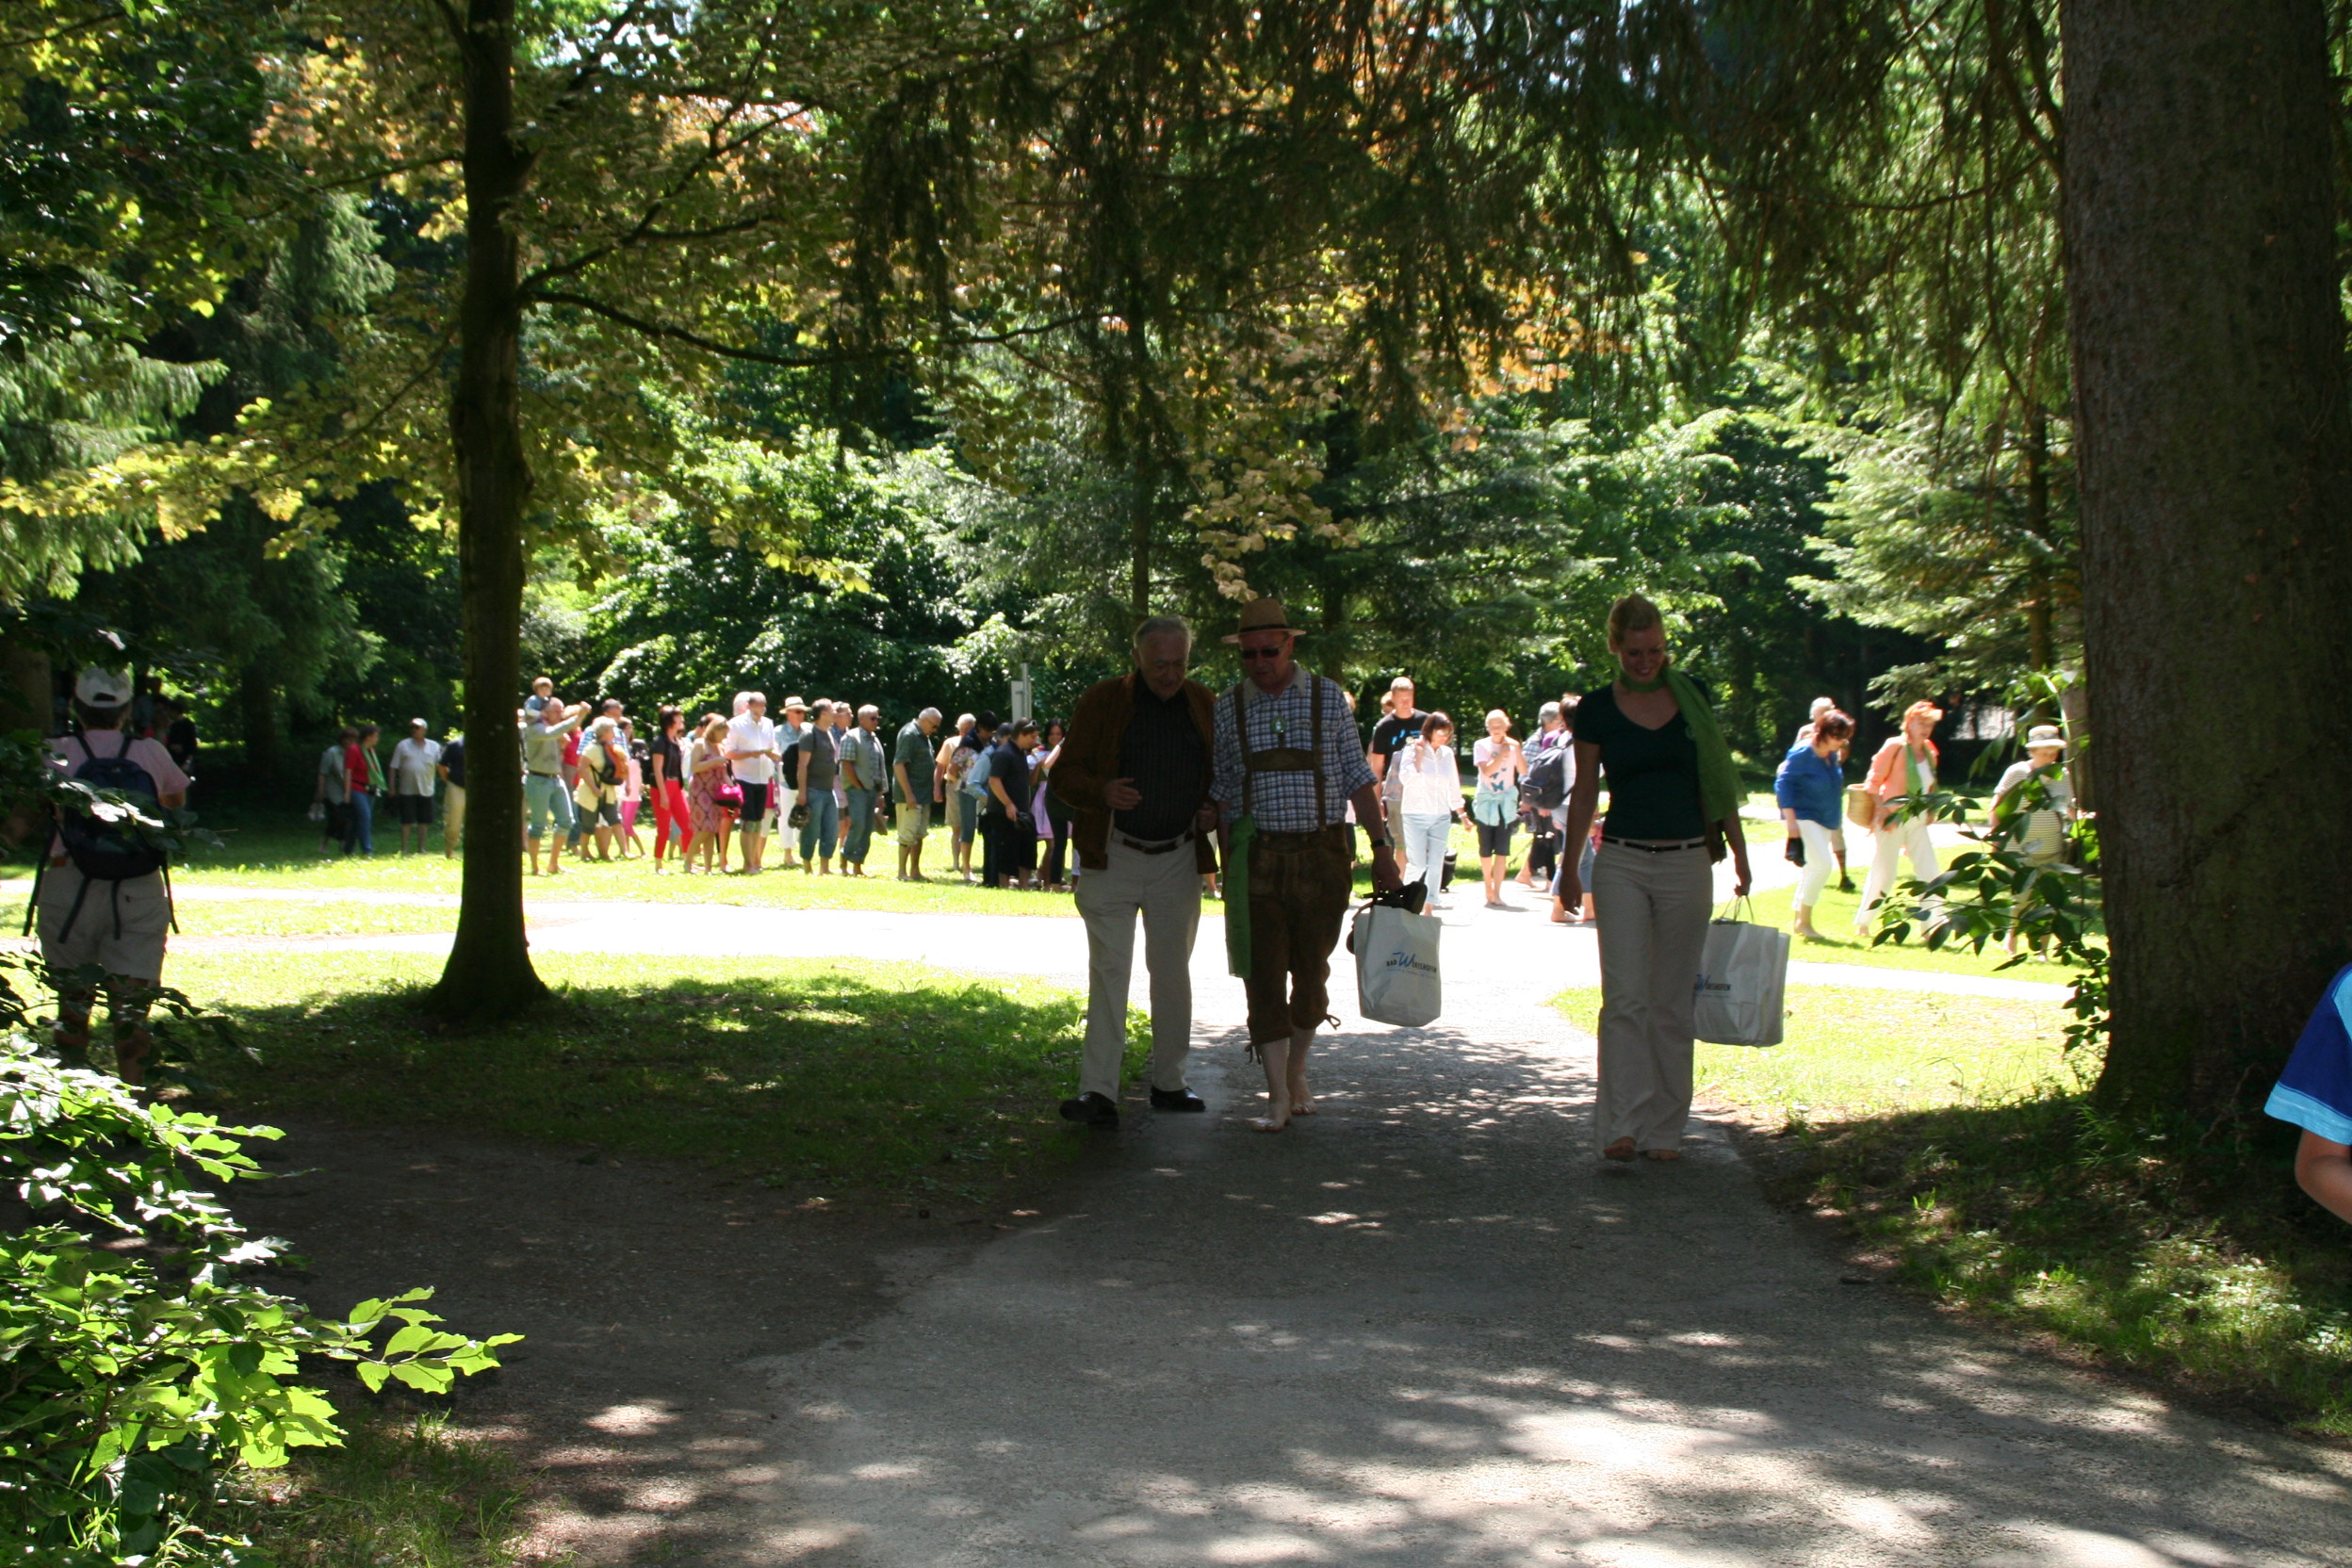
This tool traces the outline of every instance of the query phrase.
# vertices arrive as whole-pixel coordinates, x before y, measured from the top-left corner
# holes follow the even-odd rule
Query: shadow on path
[[[1463,1029],[1348,1035],[1320,1062],[1325,1114],[1276,1137],[1251,1133],[1238,1050],[1201,1051],[1196,1076],[1222,1115],[1130,1119],[1083,1203],[925,1285],[856,1340],[760,1363],[789,1463],[740,1494],[762,1511],[734,1561],[906,1565],[1328,1563],[1370,1564],[2352,1563],[2352,1487],[2341,1457],[2190,1413],[2050,1364],[1867,1285],[1855,1285],[1767,1205],[1716,1128],[1678,1166],[1603,1167],[1588,1154],[1586,1054],[1474,1040],[1476,1007]]]

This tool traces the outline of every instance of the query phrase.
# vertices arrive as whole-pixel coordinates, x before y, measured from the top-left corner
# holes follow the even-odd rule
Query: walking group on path
[[[943,737],[940,710],[925,708],[885,747],[875,706],[788,698],[778,726],[759,691],[738,694],[732,717],[662,707],[651,742],[640,743],[621,702],[564,704],[545,677],[516,712],[525,766],[523,850],[532,872],[559,875],[565,851],[608,859],[636,854],[639,807],[653,800],[655,869],[717,871],[738,839],[743,874],[758,874],[777,825],[794,832],[803,872],[862,877],[874,833],[895,829],[900,877],[918,878],[934,809],[950,812],[958,871],[980,841],[986,884],[1061,886],[1066,864],[1088,942],[1089,995],[1080,1084],[1061,1114],[1091,1127],[1117,1125],[1136,923],[1141,921],[1152,1005],[1151,1106],[1169,1112],[1205,1108],[1185,1079],[1193,1016],[1189,963],[1205,891],[1223,882],[1230,968],[1244,983],[1250,1052],[1265,1071],[1268,1133],[1316,1112],[1308,1066],[1330,1010],[1330,962],[1354,896],[1357,832],[1365,834],[1375,900],[1442,909],[1449,839],[1464,803],[1449,717],[1418,710],[1411,679],[1395,680],[1367,746],[1360,744],[1348,693],[1296,662],[1298,629],[1277,600],[1256,599],[1232,633],[1243,677],[1220,695],[1191,678],[1192,629],[1173,615],[1147,619],[1134,635],[1135,671],[1089,688],[1068,727],[967,714]],[[1673,662],[1658,606],[1633,594],[1610,610],[1611,682],[1544,706],[1536,736],[1523,747],[1501,710],[1485,714],[1470,799],[1487,905],[1499,906],[1517,823],[1537,830],[1524,882],[1547,874],[1555,921],[1597,924],[1601,976],[1595,1140],[1607,1159],[1677,1160],[1693,1090],[1694,1000],[1719,861],[1731,859],[1735,897],[1752,887],[1737,769],[1706,692]],[[35,899],[44,960],[77,978],[59,981],[58,1050],[83,1056],[97,989],[106,988],[120,1071],[136,1079],[147,1051],[146,997],[159,982],[171,903],[160,851],[60,810]],[[1936,791],[1937,708],[1915,702],[1857,786],[1843,782],[1854,721],[1823,698],[1780,764],[1774,790],[1798,880],[1791,904],[1797,936],[1819,939],[1812,919],[1834,863],[1844,875],[1843,824],[1868,827],[1874,850],[1856,922],[1867,924],[1905,858],[1922,882],[1939,870],[1920,803]],[[371,726],[348,729],[321,758],[314,811],[353,854],[371,847],[374,798],[388,794],[405,851],[424,849],[436,794],[445,800],[445,854],[459,845],[466,792],[464,739],[435,742],[419,718],[383,766]],[[2301,1043],[2271,1109],[2305,1129],[2304,1184],[2339,1213],[2352,1174],[2352,982],[2339,981]],[[94,666],[74,686],[79,730],[47,743],[58,773],[172,809],[185,802],[189,777],[166,744],[130,732],[130,683]],[[1997,839],[2040,867],[2065,856],[2073,803],[2058,728],[2036,726],[1994,793]]]

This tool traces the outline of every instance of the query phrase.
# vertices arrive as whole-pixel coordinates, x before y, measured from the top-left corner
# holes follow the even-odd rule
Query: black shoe
[[[1107,1097],[1096,1092],[1089,1092],[1060,1102],[1059,1114],[1066,1119],[1095,1128],[1115,1128],[1119,1125],[1119,1114],[1116,1103]]]
[[[1175,1090],[1164,1090],[1154,1087],[1151,1090],[1150,1101],[1152,1109],[1159,1111],[1184,1112],[1204,1112],[1206,1108],[1204,1101],[1187,1087]]]

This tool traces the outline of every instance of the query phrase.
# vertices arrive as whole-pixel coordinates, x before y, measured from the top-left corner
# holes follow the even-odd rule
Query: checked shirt
[[[1246,680],[1242,683],[1244,717],[1251,751],[1310,747],[1314,731],[1314,702],[1321,705],[1322,741],[1319,763],[1324,782],[1322,818],[1317,820],[1315,775],[1307,771],[1260,773],[1250,781],[1235,725],[1232,690],[1218,695],[1215,710],[1212,793],[1228,823],[1247,809],[1254,813],[1260,830],[1285,833],[1306,832],[1344,822],[1351,794],[1374,780],[1363,752],[1363,743],[1340,686],[1299,666],[1286,689],[1269,695]]]

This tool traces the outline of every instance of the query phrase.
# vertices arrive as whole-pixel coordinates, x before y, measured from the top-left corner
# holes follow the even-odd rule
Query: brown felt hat
[[[1302,634],[1305,629],[1289,624],[1285,608],[1281,601],[1266,596],[1250,601],[1244,606],[1236,631],[1224,637],[1223,642],[1230,645],[1238,645],[1242,635],[1254,631],[1276,630],[1294,635]]]

